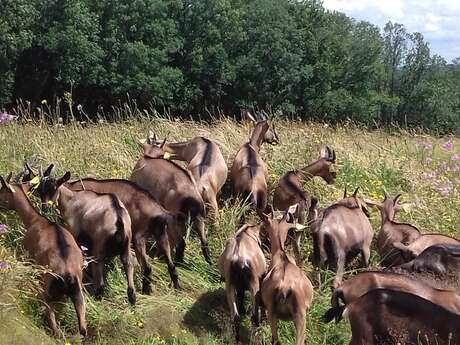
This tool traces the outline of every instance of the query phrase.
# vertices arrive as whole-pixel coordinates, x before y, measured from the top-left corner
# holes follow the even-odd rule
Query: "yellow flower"
[[[165,152],[163,158],[167,160],[168,160],[172,157],[171,156],[169,152]]]
[[[46,203],[51,206],[54,205],[54,201],[52,200],[50,200]]]
[[[42,105],[47,105],[47,100],[45,99],[44,98],[41,102]]]

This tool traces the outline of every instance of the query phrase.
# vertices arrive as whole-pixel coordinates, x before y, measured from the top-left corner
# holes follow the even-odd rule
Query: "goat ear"
[[[9,179],[11,179],[11,177],[12,173],[10,173],[7,178],[6,181],[1,175],[0,178],[0,183],[3,190],[3,188],[7,189],[13,193],[15,193],[15,191],[11,185],[9,183]]]
[[[43,177],[47,177],[51,176],[51,175],[53,172],[55,167],[54,164],[50,164],[47,168],[43,173]]]
[[[372,201],[374,200],[364,198],[363,201],[364,203],[370,207],[378,207],[376,208],[380,209],[382,208],[382,204],[380,202]]]
[[[144,145],[147,144],[147,139],[140,139],[136,140],[137,144],[143,148],[144,148]]]
[[[334,149],[332,152],[332,156],[330,161],[333,163],[337,162],[336,161],[336,153]]]
[[[59,188],[59,186],[60,186],[66,182],[70,180],[71,174],[70,172],[66,172],[63,176],[56,181],[56,182]]]
[[[384,201],[388,199],[389,197],[389,196],[386,190],[384,189],[383,188],[384,197]]]

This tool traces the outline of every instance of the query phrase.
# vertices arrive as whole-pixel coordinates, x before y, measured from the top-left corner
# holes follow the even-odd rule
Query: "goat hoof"
[[[136,303],[136,296],[135,291],[131,288],[129,288],[127,294],[128,294],[128,298],[129,302],[131,305],[135,305]]]
[[[153,290],[151,284],[143,284],[142,293],[146,295],[148,295],[152,294]]]
[[[257,316],[253,315],[251,318],[251,320],[253,324],[255,327],[259,327],[260,324],[259,319]]]
[[[80,328],[80,335],[84,338],[86,338],[88,334],[87,330],[86,328],[82,328],[81,330]]]

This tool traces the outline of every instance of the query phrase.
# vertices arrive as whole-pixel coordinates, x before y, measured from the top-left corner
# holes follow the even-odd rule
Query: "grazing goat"
[[[394,247],[394,242],[400,242],[405,244],[409,244],[416,240],[421,235],[419,230],[413,225],[402,223],[394,222],[395,213],[399,211],[404,206],[399,203],[400,194],[393,198],[391,198],[385,191],[383,203],[365,200],[369,204],[375,206],[380,210],[381,216],[381,227],[377,237],[377,248],[381,258],[382,266],[389,267],[401,264],[405,262],[402,257],[401,252]]]
[[[315,176],[320,176],[329,184],[335,183],[336,172],[330,171],[332,166],[336,161],[336,153],[327,146],[321,151],[320,158],[308,166],[295,170],[290,171],[283,175],[279,181],[274,193],[273,200],[273,206],[275,210],[285,210],[291,205],[298,204],[296,219],[302,224],[304,224],[306,211],[311,207],[312,200],[303,189],[303,184]],[[298,264],[300,264],[302,260],[300,253],[301,232],[296,232],[295,240],[293,242],[294,253]]]
[[[120,200],[112,194],[100,194],[90,191],[75,192],[63,185],[71,178],[69,172],[57,180],[49,176],[51,172],[46,171],[38,189],[40,198],[44,207],[56,203],[62,216],[68,225],[74,237],[88,248],[89,254],[95,258],[95,262],[91,263],[96,297],[102,297],[104,286],[104,265],[107,260],[119,254],[125,272],[128,284],[127,294],[130,303],[135,305],[136,299],[133,280],[134,270],[131,249],[131,220],[127,210]]]
[[[170,160],[164,159],[165,152],[163,149],[164,142],[160,147],[147,143],[142,144],[143,150],[143,157],[138,160],[129,179],[148,192],[158,202],[167,210],[175,214],[179,213],[193,220],[195,229],[200,239],[203,256],[208,263],[212,263],[207,242],[204,220],[205,216],[205,204],[197,188],[194,178],[189,172]]]
[[[244,225],[235,235],[226,242],[224,250],[219,259],[218,265],[220,274],[225,280],[227,300],[231,315],[234,327],[236,342],[239,343],[240,339],[239,334],[240,314],[244,309],[244,296],[245,290],[249,290],[251,295],[253,308],[252,319],[254,325],[258,327],[259,321],[260,295],[260,284],[262,279],[266,272],[266,263],[264,255],[262,251],[259,234],[261,225]]]
[[[332,307],[324,316],[325,321],[328,322],[332,320],[332,315],[336,315],[336,309],[340,308],[339,301],[340,299],[346,306],[372,290],[379,289],[390,289],[410,293],[421,297],[441,306],[446,309],[454,313],[460,314],[460,296],[451,291],[435,289],[430,286],[410,277],[401,274],[382,272],[369,271],[360,273],[345,281],[338,287],[334,291],[332,295],[331,302]]]
[[[294,216],[287,211],[280,220],[274,219],[273,216],[269,217],[261,212],[259,214],[262,220],[262,228],[269,233],[272,258],[267,274],[262,282],[261,289],[261,295],[263,304],[267,310],[267,316],[270,323],[272,334],[272,344],[279,344],[277,325],[279,319],[286,320],[293,320],[296,328],[296,345],[304,344],[305,334],[305,324],[306,312],[311,305],[313,297],[313,287],[310,281],[303,272],[285,252],[284,247],[288,232],[296,226],[291,218]]]
[[[47,267],[50,272],[45,273],[43,277],[43,293],[42,297],[46,305],[46,318],[49,326],[55,335],[59,334],[56,322],[55,310],[57,302],[61,300],[64,295],[68,296],[73,302],[77,316],[80,334],[86,337],[87,331],[85,317],[85,305],[83,293],[82,272],[84,264],[82,252],[69,231],[63,227],[44,218],[35,210],[27,197],[22,185],[9,185],[9,177],[6,181],[0,176],[1,187],[0,192],[0,209],[15,210],[23,222],[26,229],[23,241],[24,247],[36,264]]]
[[[217,219],[219,215],[219,209],[217,201],[217,195],[222,188],[226,181],[228,173],[228,168],[224,158],[218,145],[213,141],[203,137],[196,137],[185,142],[173,143],[165,143],[162,147],[163,150],[171,155],[171,159],[175,160],[186,161],[188,164],[188,169],[192,174],[195,180],[198,189],[205,203],[210,206],[213,212],[214,218]],[[152,142],[152,138],[147,139],[149,144],[162,145],[157,139],[155,135]]]
[[[174,288],[179,288],[178,277],[175,265],[171,256],[171,247],[176,247],[176,260],[182,263],[185,247],[185,242],[184,237],[186,230],[186,218],[179,214],[175,215],[166,210],[153,199],[149,193],[130,181],[118,179],[99,180],[88,178],[65,184],[68,188],[74,191],[88,190],[100,193],[107,193],[115,195],[125,206],[131,218],[132,236],[132,240],[137,259],[142,267],[143,273],[143,284],[142,291],[146,294],[150,294],[152,290],[151,281],[151,266],[148,262],[146,251],[146,245],[149,240],[154,238],[158,246],[163,253],[167,262],[168,270]]]
[[[410,244],[406,245],[400,242],[393,243],[394,247],[398,249],[402,252],[402,255],[406,262],[412,260],[429,247],[434,245],[441,244],[460,245],[460,241],[454,238],[445,235],[439,234],[423,234]]]
[[[373,233],[372,227],[368,219],[366,204],[356,196],[358,188],[351,197],[347,197],[345,190],[344,198],[320,212],[317,219],[311,225],[313,240],[313,262],[316,267],[320,267],[326,264],[331,267],[335,267],[337,272],[334,282],[334,287],[338,286],[342,279],[346,263],[359,253],[361,253],[362,265],[367,267],[369,263],[370,253],[370,246],[372,241]]]
[[[343,315],[349,318],[352,332],[351,345],[423,344],[432,344],[447,345],[460,343],[460,316],[426,299],[410,293],[388,289],[374,289],[353,302],[336,310],[335,318],[340,319]]]
[[[267,168],[262,158],[259,153],[262,144],[266,142],[270,144],[274,145],[279,143],[279,139],[274,130],[271,130],[267,118],[263,117],[256,122],[254,118],[247,112],[248,116],[254,121],[254,129],[248,142],[242,146],[235,156],[231,170],[230,175],[234,194],[250,200],[251,203],[257,210],[264,211],[267,205],[267,184],[266,180],[268,175]]]

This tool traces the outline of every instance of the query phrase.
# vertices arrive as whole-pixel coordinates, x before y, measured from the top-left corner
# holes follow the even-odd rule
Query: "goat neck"
[[[193,159],[197,152],[195,145],[192,145],[189,140],[188,142],[170,143],[165,143],[162,148],[164,151],[169,153],[173,155],[174,159],[181,161],[184,161],[189,162]]]
[[[25,192],[21,185],[11,185],[15,192],[13,193],[14,203],[14,208],[24,224],[26,228],[30,228],[37,220],[37,219],[41,219],[41,216],[32,205]]]
[[[304,181],[312,179],[314,176],[318,176],[323,168],[323,159],[320,159],[316,161],[305,167],[301,168],[297,171],[300,178]]]
[[[75,193],[67,186],[63,185],[59,187],[57,199],[56,198],[57,206],[61,212],[65,212],[66,206],[70,200],[74,197]]]
[[[257,152],[260,151],[260,148],[263,142],[265,134],[269,128],[268,122],[266,120],[257,122],[255,126],[251,135],[249,143]]]

